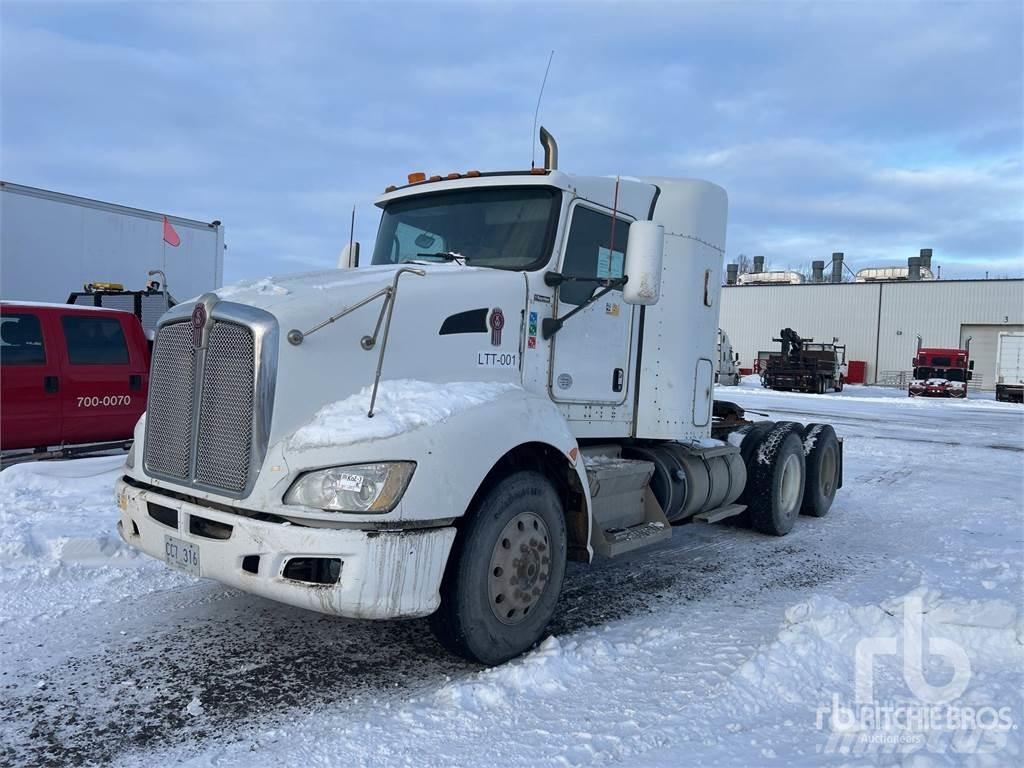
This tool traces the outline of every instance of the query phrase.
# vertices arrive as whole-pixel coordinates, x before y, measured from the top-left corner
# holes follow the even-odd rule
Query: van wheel
[[[783,423],[776,426],[763,440],[760,446],[751,454],[747,463],[748,483],[743,495],[743,502],[747,505],[752,527],[759,532],[779,536],[784,535],[791,530],[800,511],[803,500],[805,481],[805,458],[799,425],[792,423]]]
[[[470,513],[451,553],[441,587],[441,606],[430,618],[431,630],[446,649],[467,659],[490,665],[500,664],[530,649],[542,636],[552,616],[563,581],[566,562],[566,531],[562,503],[550,481],[536,471],[519,471],[494,484]]]
[[[808,424],[803,431],[806,463],[806,481],[801,513],[816,517],[825,517],[831,506],[838,488],[840,473],[840,452],[838,439],[832,426],[825,424]]]

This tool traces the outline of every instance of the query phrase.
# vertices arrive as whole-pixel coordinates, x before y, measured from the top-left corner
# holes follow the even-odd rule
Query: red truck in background
[[[968,383],[973,377],[974,360],[969,360],[970,337],[967,341],[966,348],[925,348],[921,346],[922,338],[918,335],[918,347],[913,362],[913,375],[908,388],[908,396],[913,397],[921,396],[930,397],[967,398]]]
[[[13,449],[33,449],[37,454],[52,455],[48,449],[56,447],[108,444],[112,447],[130,442],[134,426],[146,408],[150,358],[148,341],[138,318],[130,312],[97,307],[0,301],[0,447],[5,453]]]

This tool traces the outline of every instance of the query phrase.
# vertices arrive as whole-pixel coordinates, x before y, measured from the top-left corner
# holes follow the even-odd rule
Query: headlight
[[[135,463],[135,449],[136,443],[133,441],[131,446],[126,457],[125,466],[129,469],[134,469]]]
[[[300,476],[286,493],[284,499],[285,504],[301,505],[331,511],[362,513],[385,513],[391,511],[402,497],[416,466],[414,462],[387,462],[345,466],[313,471]]]

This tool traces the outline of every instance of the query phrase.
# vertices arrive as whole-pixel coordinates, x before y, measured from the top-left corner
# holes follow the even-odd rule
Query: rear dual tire
[[[768,429],[761,429],[762,438],[749,448],[745,457],[749,479],[740,502],[747,505],[747,516],[753,529],[762,533],[779,536],[787,534],[792,528],[800,512],[804,494],[805,480],[805,460],[800,425],[790,422],[781,422]],[[754,436],[755,426],[742,443]]]
[[[817,517],[824,517],[830,509],[839,486],[841,475],[841,456],[839,442],[833,427],[826,424],[808,424],[803,430],[803,447],[806,459],[806,480],[801,512],[806,515]]]

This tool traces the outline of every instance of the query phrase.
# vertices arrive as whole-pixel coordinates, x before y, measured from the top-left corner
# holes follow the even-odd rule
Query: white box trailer
[[[177,247],[164,243],[163,214],[0,181],[0,294],[5,300],[65,302],[71,292],[82,290],[84,284],[100,281],[124,284],[126,288],[143,288],[149,270],[163,270],[170,292],[181,301],[223,285],[224,227],[219,221],[204,222],[170,215],[166,217],[181,240]]]
[[[996,399],[1000,401],[1024,403],[1024,333],[1016,332],[1000,332],[998,339],[996,370]]]

